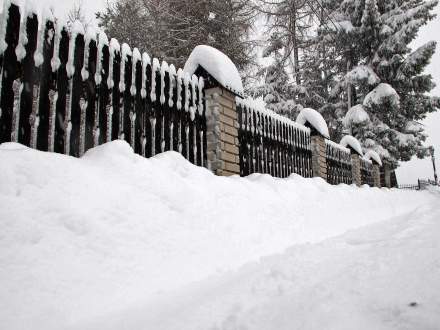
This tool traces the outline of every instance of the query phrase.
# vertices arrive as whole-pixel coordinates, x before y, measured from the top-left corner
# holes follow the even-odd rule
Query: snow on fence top
[[[349,147],[361,156],[363,156],[362,148],[360,142],[354,137],[350,135],[347,135],[343,137],[340,143],[343,147]]]
[[[373,150],[369,150],[365,153],[364,158],[364,159],[368,160],[372,160],[380,166],[382,166],[382,162],[380,157],[378,153]]]
[[[290,119],[284,116],[282,116],[266,108],[263,102],[261,103],[256,100],[249,98],[244,99],[236,96],[236,102],[237,106],[241,106],[246,109],[252,110],[264,116],[270,117],[281,122],[290,126],[308,133],[311,133],[309,128]]]
[[[195,47],[188,59],[184,67],[184,71],[188,73],[190,76],[195,73],[199,66],[205,70],[223,86],[235,94],[242,95],[244,92],[241,77],[236,67],[227,55],[212,47],[205,45],[200,45]]]
[[[342,152],[346,153],[350,153],[350,149],[346,147],[342,146],[342,145],[328,139],[325,140],[325,141],[327,145],[328,145],[333,148],[337,149]]]
[[[345,127],[349,127],[353,124],[359,124],[361,123],[370,121],[370,118],[368,114],[365,110],[363,106],[364,105],[358,104],[349,109],[349,110],[343,120],[343,123]]]
[[[313,109],[309,108],[306,108],[301,111],[296,120],[297,123],[301,125],[306,125],[304,124],[308,123],[319,133],[326,138],[329,139],[329,132],[328,127],[324,119],[320,113]]]

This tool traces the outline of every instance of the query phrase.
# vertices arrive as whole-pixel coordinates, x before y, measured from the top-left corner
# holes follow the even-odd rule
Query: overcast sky
[[[397,172],[399,183],[413,183],[419,178],[433,178],[432,164],[430,159],[418,160],[415,159],[410,162],[403,163]],[[428,116],[424,123],[429,137],[427,144],[435,146],[438,159],[440,159],[440,112]],[[420,31],[419,36],[413,46],[417,47],[431,40],[440,41],[440,17],[438,17]],[[35,0],[43,6],[52,6],[59,15],[66,15],[67,11],[72,7],[76,0]],[[434,95],[440,96],[440,45],[437,52],[434,56],[431,65],[427,68],[427,72],[431,73],[434,77],[435,81],[438,86],[433,92]],[[82,0],[87,13],[90,18],[94,18],[94,13],[104,8],[106,0]],[[440,7],[438,6],[435,12],[440,15]],[[3,0],[0,0],[0,4],[3,5]],[[437,165],[440,167],[440,160]]]

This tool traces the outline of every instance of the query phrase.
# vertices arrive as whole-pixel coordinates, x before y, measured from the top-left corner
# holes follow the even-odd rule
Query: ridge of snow
[[[364,156],[364,159],[369,160],[373,160],[380,166],[382,166],[382,162],[381,159],[379,155],[376,151],[370,149],[370,150],[367,151]]]
[[[229,57],[220,51],[210,46],[204,45],[197,45],[194,49],[186,62],[183,70],[189,74],[190,76],[194,74],[199,66],[200,66],[204,69],[224,87],[235,93],[240,94],[244,93],[241,77],[236,67]]]
[[[329,139],[330,136],[327,124],[321,114],[315,110],[310,108],[304,108],[299,114],[297,117],[296,122],[302,125],[309,123],[312,127],[316,129],[316,131],[326,138]]]
[[[15,143],[0,144],[0,280],[0,303],[0,324],[9,330],[28,329],[90,329],[253,329],[318,329],[331,323],[333,329],[352,329],[369,319],[368,329],[390,328],[390,315],[400,321],[393,329],[405,328],[411,315],[411,324],[436,325],[439,318],[436,308],[438,297],[433,290],[438,284],[439,271],[429,272],[438,259],[439,237],[438,194],[342,185],[332,187],[319,178],[306,179],[294,174],[284,180],[256,174],[248,177],[217,177],[207,170],[190,164],[178,153],[168,152],[149,159],[136,155],[125,141],[113,141],[90,150],[80,159],[59,154],[36,151]],[[412,309],[406,305],[416,300],[421,308]],[[392,285],[395,295],[382,293]],[[393,260],[404,268],[386,265]],[[431,239],[418,236],[422,229]],[[395,250],[388,250],[389,244],[394,244]],[[420,270],[415,261],[424,263]]]
[[[363,156],[362,146],[361,145],[359,141],[354,137],[350,135],[346,135],[341,139],[340,144],[345,147],[349,147],[361,156]]]

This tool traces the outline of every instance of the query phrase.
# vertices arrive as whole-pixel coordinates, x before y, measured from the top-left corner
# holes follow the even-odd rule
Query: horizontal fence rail
[[[237,107],[239,126],[239,140],[240,148],[239,152],[241,177],[256,173],[269,174],[275,177],[287,178],[290,174],[295,173],[305,177],[312,177],[312,158],[310,130],[286,118],[277,115],[266,110],[259,110],[243,102],[237,101]]]
[[[345,148],[338,144],[329,140],[326,140],[326,153],[327,175],[327,179],[328,183],[335,185],[343,183],[346,184],[352,184],[353,182],[352,171],[351,154],[349,149]]]
[[[206,126],[203,79],[185,74],[164,62],[160,63],[156,58],[151,59],[146,53],[141,54],[137,48],[132,49],[126,44],[120,46],[116,39],[109,40],[104,33],[97,33],[90,29],[85,32],[79,22],[75,22],[69,31],[65,26],[57,24],[57,20],[50,16],[39,19],[35,13],[25,11],[13,4],[2,13],[0,32],[0,142],[17,142],[44,151],[52,151],[78,157],[90,148],[119,138],[127,141],[138,154],[147,157],[169,150],[177,151],[194,164],[204,166],[206,162]]]
[[[373,163],[369,160],[368,160],[361,158],[360,163],[361,161],[361,181],[363,185],[365,184],[370,186],[374,186],[373,167]]]

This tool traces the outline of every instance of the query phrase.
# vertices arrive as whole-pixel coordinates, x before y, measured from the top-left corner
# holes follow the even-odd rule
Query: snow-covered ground
[[[193,166],[176,153],[166,153],[147,160],[135,155],[125,142],[116,141],[91,150],[81,159],[35,151],[16,144],[2,144],[0,151],[0,329],[141,329],[218,330],[247,329],[438,329],[440,322],[440,193],[401,191],[341,185],[333,187],[318,179],[306,179],[296,176],[286,179],[276,179],[260,174],[245,179],[216,177],[205,169]]]

